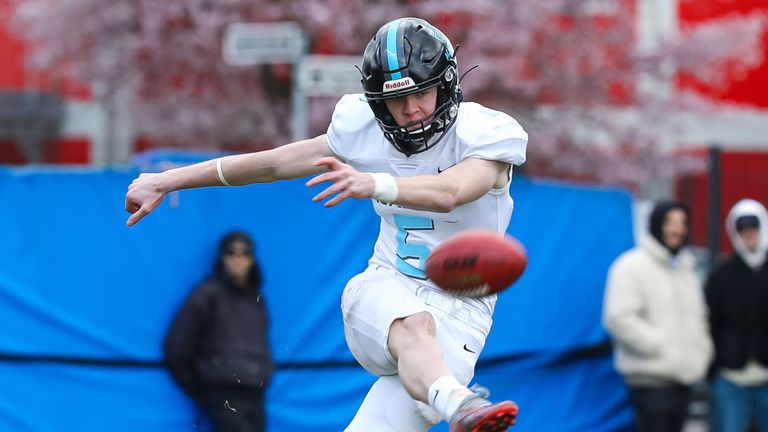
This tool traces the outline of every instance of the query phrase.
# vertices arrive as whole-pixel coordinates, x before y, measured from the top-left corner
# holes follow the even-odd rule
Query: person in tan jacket
[[[626,381],[635,413],[638,432],[680,432],[685,424],[692,385],[705,377],[713,352],[712,344],[708,331],[707,312],[701,285],[695,270],[695,258],[687,248],[689,225],[689,212],[683,204],[672,202],[663,202],[656,205],[650,216],[650,234],[641,238],[639,245],[618,257],[609,270],[605,295],[603,318],[604,324],[613,341],[616,368]]]

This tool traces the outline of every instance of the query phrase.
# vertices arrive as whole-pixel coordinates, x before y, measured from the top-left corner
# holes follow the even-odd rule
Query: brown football
[[[527,265],[527,252],[520,242],[510,235],[504,235],[488,230],[469,230],[453,236],[436,247],[426,259],[426,275],[439,287],[459,297],[478,298],[502,291],[516,281],[523,273]]]

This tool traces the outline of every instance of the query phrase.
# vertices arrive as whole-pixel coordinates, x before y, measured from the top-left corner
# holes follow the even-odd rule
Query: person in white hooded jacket
[[[701,284],[695,270],[695,257],[686,247],[689,230],[689,211],[681,203],[663,202],[656,205],[650,217],[650,234],[640,239],[639,245],[619,256],[609,269],[606,288],[603,313],[604,324],[613,341],[616,368],[626,381],[635,413],[637,432],[681,432],[686,421],[692,385],[705,377],[713,350],[707,327],[707,314]]]
[[[705,289],[706,298],[710,311],[710,326],[716,354],[713,364],[711,432],[746,432],[752,416],[761,432],[768,432],[768,265],[766,259],[768,252],[768,213],[762,204],[752,199],[742,199],[731,209],[726,220],[726,229],[735,251],[718,265],[709,275]]]

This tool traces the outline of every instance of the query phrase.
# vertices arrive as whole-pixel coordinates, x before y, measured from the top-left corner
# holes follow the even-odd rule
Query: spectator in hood
[[[710,328],[715,347],[715,357],[713,366],[711,431],[716,432],[746,432],[751,416],[756,422],[761,432],[768,432],[768,266],[766,260],[768,249],[768,214],[765,207],[755,200],[743,199],[731,209],[726,220],[726,229],[735,251],[710,272],[705,289],[706,298],[710,311]]]
[[[254,258],[254,242],[245,232],[231,232],[222,239],[213,274],[194,289],[177,314],[165,338],[164,351],[168,366],[175,381],[199,407],[209,415],[216,432],[259,432],[265,430],[264,391],[271,377],[272,365],[267,336],[267,318],[264,300],[260,292],[261,276],[258,265]]]
[[[640,239],[639,245],[621,255],[610,267],[607,282],[603,314],[604,324],[614,343],[616,369],[624,376],[635,412],[637,432],[680,432],[685,424],[693,384],[705,377],[712,353],[712,345],[708,334],[706,309],[700,282],[695,271],[695,258],[687,248],[690,215],[686,207],[676,202],[663,202],[656,205],[650,217],[650,234]]]

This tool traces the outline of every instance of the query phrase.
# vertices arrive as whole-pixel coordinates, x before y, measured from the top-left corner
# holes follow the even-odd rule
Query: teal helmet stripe
[[[450,41],[444,33],[437,28],[433,27],[434,31],[437,33],[438,37],[444,44],[446,49],[444,53],[447,59],[450,60],[454,55],[454,49]]]
[[[397,19],[390,23],[387,33],[387,37],[386,52],[388,68],[391,71],[399,69],[400,67],[398,59],[399,55],[398,50],[398,39],[397,37],[402,19]],[[402,78],[402,74],[399,72],[395,72],[390,75],[390,80],[394,80]]]

